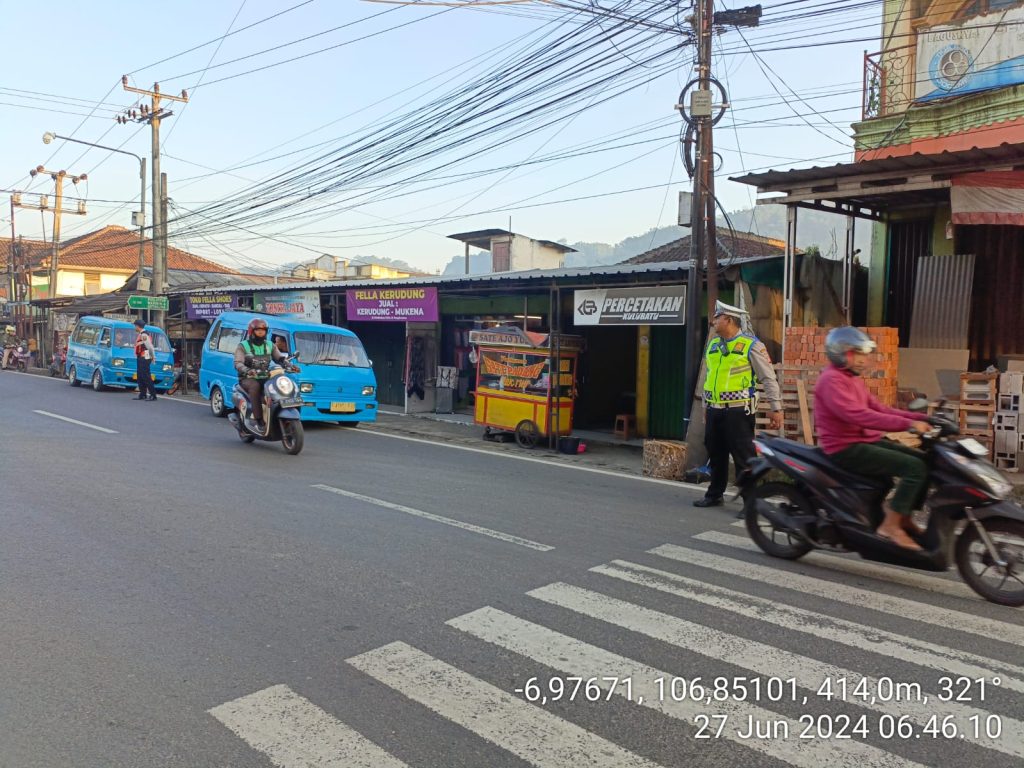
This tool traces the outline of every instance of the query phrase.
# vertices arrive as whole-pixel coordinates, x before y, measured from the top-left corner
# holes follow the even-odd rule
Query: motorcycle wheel
[[[286,452],[290,455],[296,455],[301,452],[304,442],[304,431],[301,422],[297,420],[280,420],[280,427],[282,436],[281,441]]]
[[[76,367],[73,365],[69,370],[69,384],[73,387],[79,387],[81,384],[77,377]]]
[[[957,542],[955,552],[957,567],[964,581],[976,592],[988,601],[1005,606],[1018,607],[1024,605],[1024,523],[1002,518],[985,520],[981,522],[1002,558],[1008,562],[1004,568],[995,564],[975,525],[968,523]]]
[[[795,560],[807,554],[813,547],[790,533],[777,529],[771,522],[758,513],[755,503],[759,499],[784,512],[796,512],[802,514],[809,514],[813,512],[810,502],[795,486],[780,482],[769,482],[758,486],[746,497],[744,510],[747,531],[754,543],[767,554],[782,559]]]

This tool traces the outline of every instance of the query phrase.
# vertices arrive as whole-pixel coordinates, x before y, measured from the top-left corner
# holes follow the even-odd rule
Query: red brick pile
[[[784,369],[781,383],[785,389],[787,385],[794,386],[798,378],[804,379],[808,394],[812,392],[820,371],[829,365],[825,350],[825,338],[830,329],[813,327],[794,327],[786,329]],[[885,327],[860,328],[876,343],[877,348],[863,377],[870,392],[881,402],[893,407],[897,401],[898,366],[899,360],[898,348],[899,342],[898,329]]]

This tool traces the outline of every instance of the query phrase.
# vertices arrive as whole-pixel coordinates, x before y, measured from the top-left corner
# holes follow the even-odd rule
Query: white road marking
[[[323,484],[315,484],[311,487],[408,514],[425,519],[455,527],[521,546],[544,552],[551,551],[554,547],[502,532],[449,518],[428,512]]]
[[[924,727],[935,714],[943,718],[952,714],[963,727],[968,727],[973,716],[984,723],[990,712],[957,702],[941,702],[931,699],[925,687],[920,698],[910,692],[897,700],[887,701],[878,699],[893,696],[892,689],[880,684],[879,679],[753,640],[721,631],[589,590],[561,583],[554,583],[526,593],[531,597],[699,654],[706,657],[744,668],[764,677],[794,678],[800,687],[815,693],[826,679],[846,685],[851,692],[862,686],[871,698],[848,697],[848,704],[896,717],[906,716]],[[972,739],[972,743],[1024,759],[1024,722],[1003,715],[1004,728],[1001,737]]]
[[[109,429],[88,423],[42,410],[33,410],[34,413],[48,417],[88,428],[108,434],[119,434],[116,430]]]
[[[928,575],[922,572],[855,559],[850,556],[834,555],[822,552],[813,552],[800,559],[800,563],[809,563],[833,571],[838,571],[888,582],[897,583],[923,590],[976,600],[981,598],[963,583]],[[761,549],[748,538],[710,531],[696,535],[692,538],[752,552],[762,553]]]
[[[402,435],[395,435],[371,429],[359,430],[359,434],[371,435],[431,445],[482,454],[494,457],[508,458],[521,461],[537,463],[550,467],[570,469],[604,475],[619,478],[665,485],[686,490],[697,491],[703,494],[705,488],[699,485],[676,481],[627,474],[620,472],[591,467],[583,466],[567,462],[552,461],[547,459],[525,456],[510,453],[429,440]]]
[[[745,528],[746,524],[745,519],[739,519],[731,523],[731,527]]]
[[[920,765],[869,745],[855,741],[812,740],[796,738],[805,727],[796,721],[753,704],[749,704],[732,699],[708,706],[702,701],[673,698],[659,688],[657,679],[672,680],[674,675],[527,621],[490,607],[486,607],[446,622],[457,629],[572,676],[592,680],[606,692],[612,690],[612,682],[603,678],[631,679],[632,702],[685,722],[697,729],[701,724],[694,719],[702,715],[724,715],[729,719],[720,736],[757,752],[802,768],[889,768]],[[736,732],[745,727],[748,717],[763,723],[786,723],[790,738],[741,739]],[[614,694],[627,697],[625,684],[615,684]],[[709,731],[714,734],[719,723],[712,718]],[[756,761],[745,761],[741,764],[755,765]],[[570,766],[587,763],[564,763]]]
[[[568,766],[587,766],[591,768],[657,768],[657,764],[643,758],[599,736],[432,657],[405,643],[396,642],[349,659],[349,664],[438,714],[540,768],[564,768]]]
[[[1024,644],[1024,626],[930,605],[880,592],[852,587],[836,582],[807,576],[787,570],[759,565],[714,554],[672,545],[663,545],[648,551],[651,554],[771,585],[822,597],[834,603],[843,603],[861,608],[884,612],[899,617],[976,635],[1019,646]]]
[[[405,764],[284,685],[277,685],[210,709],[209,713],[256,750],[265,754],[280,768],[407,768]]]
[[[948,674],[972,678],[999,676],[1001,686],[1024,694],[1024,668],[998,660],[853,622],[721,587],[627,561],[615,560],[609,564],[590,568],[593,572],[732,612],[745,617],[848,646],[904,661]]]

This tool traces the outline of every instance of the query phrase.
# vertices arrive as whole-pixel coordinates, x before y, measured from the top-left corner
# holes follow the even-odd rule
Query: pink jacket
[[[911,412],[891,408],[882,404],[871,396],[862,378],[848,371],[831,366],[822,373],[814,390],[814,419],[820,446],[826,454],[833,454],[854,444],[877,442],[888,432],[903,431],[922,418]]]

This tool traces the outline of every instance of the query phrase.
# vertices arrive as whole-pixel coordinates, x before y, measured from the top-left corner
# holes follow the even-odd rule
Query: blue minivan
[[[354,424],[365,421],[375,421],[377,416],[376,383],[374,372],[360,340],[353,332],[336,326],[252,312],[230,311],[221,314],[212,324],[203,346],[199,377],[200,394],[209,400],[212,413],[221,417],[233,409],[231,393],[238,379],[234,366],[234,354],[252,319],[263,318],[269,326],[268,338],[287,354],[299,354],[296,364],[302,369],[300,373],[288,374],[296,383],[304,403],[301,412],[302,421],[327,421]]]
[[[107,387],[134,389],[138,387],[136,359],[134,345],[138,334],[132,322],[97,316],[81,317],[69,339],[64,372],[72,386],[79,386],[84,382],[90,382],[94,390],[101,391]],[[166,335],[158,326],[148,325],[146,329],[150,336],[155,350],[155,358],[151,365],[151,376],[158,391],[165,392],[174,384],[173,354]]]

